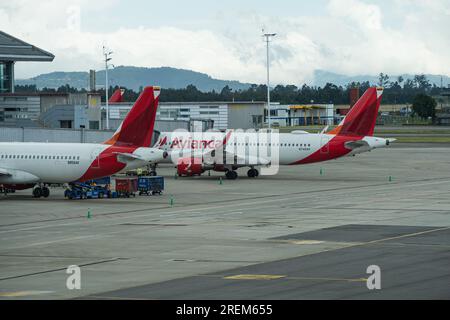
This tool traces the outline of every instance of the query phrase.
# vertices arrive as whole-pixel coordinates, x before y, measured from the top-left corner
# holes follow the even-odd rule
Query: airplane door
[[[323,154],[329,154],[329,144],[330,138],[327,134],[323,134],[321,135],[320,144],[320,153]]]

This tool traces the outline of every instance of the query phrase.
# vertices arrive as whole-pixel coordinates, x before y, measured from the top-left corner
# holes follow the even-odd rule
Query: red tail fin
[[[109,98],[108,102],[111,103],[118,103],[123,101],[123,97],[124,89],[120,89],[120,88],[116,90],[115,90],[112,96]]]
[[[339,125],[339,126],[329,132],[331,134],[345,135],[368,136],[373,135],[375,125],[382,96],[383,88],[372,87],[367,89],[363,95],[355,104],[348,113],[344,119]]]
[[[104,142],[104,144],[108,144],[122,146],[126,146],[149,147],[151,142],[159,99],[160,88],[151,86],[145,88],[136,101],[124,120],[115,133],[112,138]]]

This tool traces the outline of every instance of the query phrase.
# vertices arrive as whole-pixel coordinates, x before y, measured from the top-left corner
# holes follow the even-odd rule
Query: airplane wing
[[[0,168],[0,176],[11,176],[12,174],[11,172],[6,169],[2,168]]]
[[[270,165],[270,160],[262,157],[248,156],[241,155],[228,152],[229,151],[224,151],[224,161],[219,161],[215,156],[211,156],[211,153],[204,155],[203,159],[203,163],[207,165],[213,165],[218,163],[223,164],[231,164],[236,167],[244,167],[254,165],[252,166],[266,165]]]
[[[226,145],[230,138],[232,131],[229,131],[226,135],[221,144],[214,149],[207,152],[203,154],[203,160],[204,164],[211,165],[217,164],[218,162],[221,164],[231,164],[236,167],[245,167],[251,165],[257,166],[258,165],[266,165],[270,164],[270,160],[260,157],[242,155],[235,153],[230,152],[226,150]],[[224,159],[218,159],[217,155],[222,155]]]

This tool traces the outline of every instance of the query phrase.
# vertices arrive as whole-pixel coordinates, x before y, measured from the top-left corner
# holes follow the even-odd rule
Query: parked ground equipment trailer
[[[164,189],[164,177],[160,176],[140,176],[138,179],[138,187],[139,195],[145,194],[148,195],[153,195],[157,194],[160,195]]]
[[[98,198],[111,197],[111,193],[107,186],[93,185],[86,183],[73,183],[64,191],[64,196],[69,199],[89,199]]]
[[[132,196],[135,197],[135,193],[137,192],[138,188],[138,178],[136,177],[116,177],[115,180],[115,192],[118,198],[119,197],[128,197]]]

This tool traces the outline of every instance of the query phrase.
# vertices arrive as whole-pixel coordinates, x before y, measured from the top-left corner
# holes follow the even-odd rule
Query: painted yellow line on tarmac
[[[283,275],[279,275],[257,274],[240,274],[238,275],[226,276],[222,279],[233,280],[275,280],[279,279],[294,280],[298,280],[321,281],[335,281],[356,282],[366,282],[368,278],[342,278],[320,277],[299,277]]]
[[[318,277],[288,277],[285,279],[302,280],[322,281],[336,281],[355,282],[366,282],[367,280],[367,278],[336,278]]]
[[[284,242],[293,244],[302,245],[306,245],[319,244],[324,243],[324,241],[314,240],[290,240],[288,239],[282,242]]]
[[[284,278],[287,276],[283,275],[277,275],[257,274],[240,274],[238,275],[228,276],[224,277],[224,279],[235,280],[271,280]]]
[[[0,292],[0,297],[21,297],[33,295],[37,295],[49,293],[54,292],[52,291],[18,291],[16,292]]]

